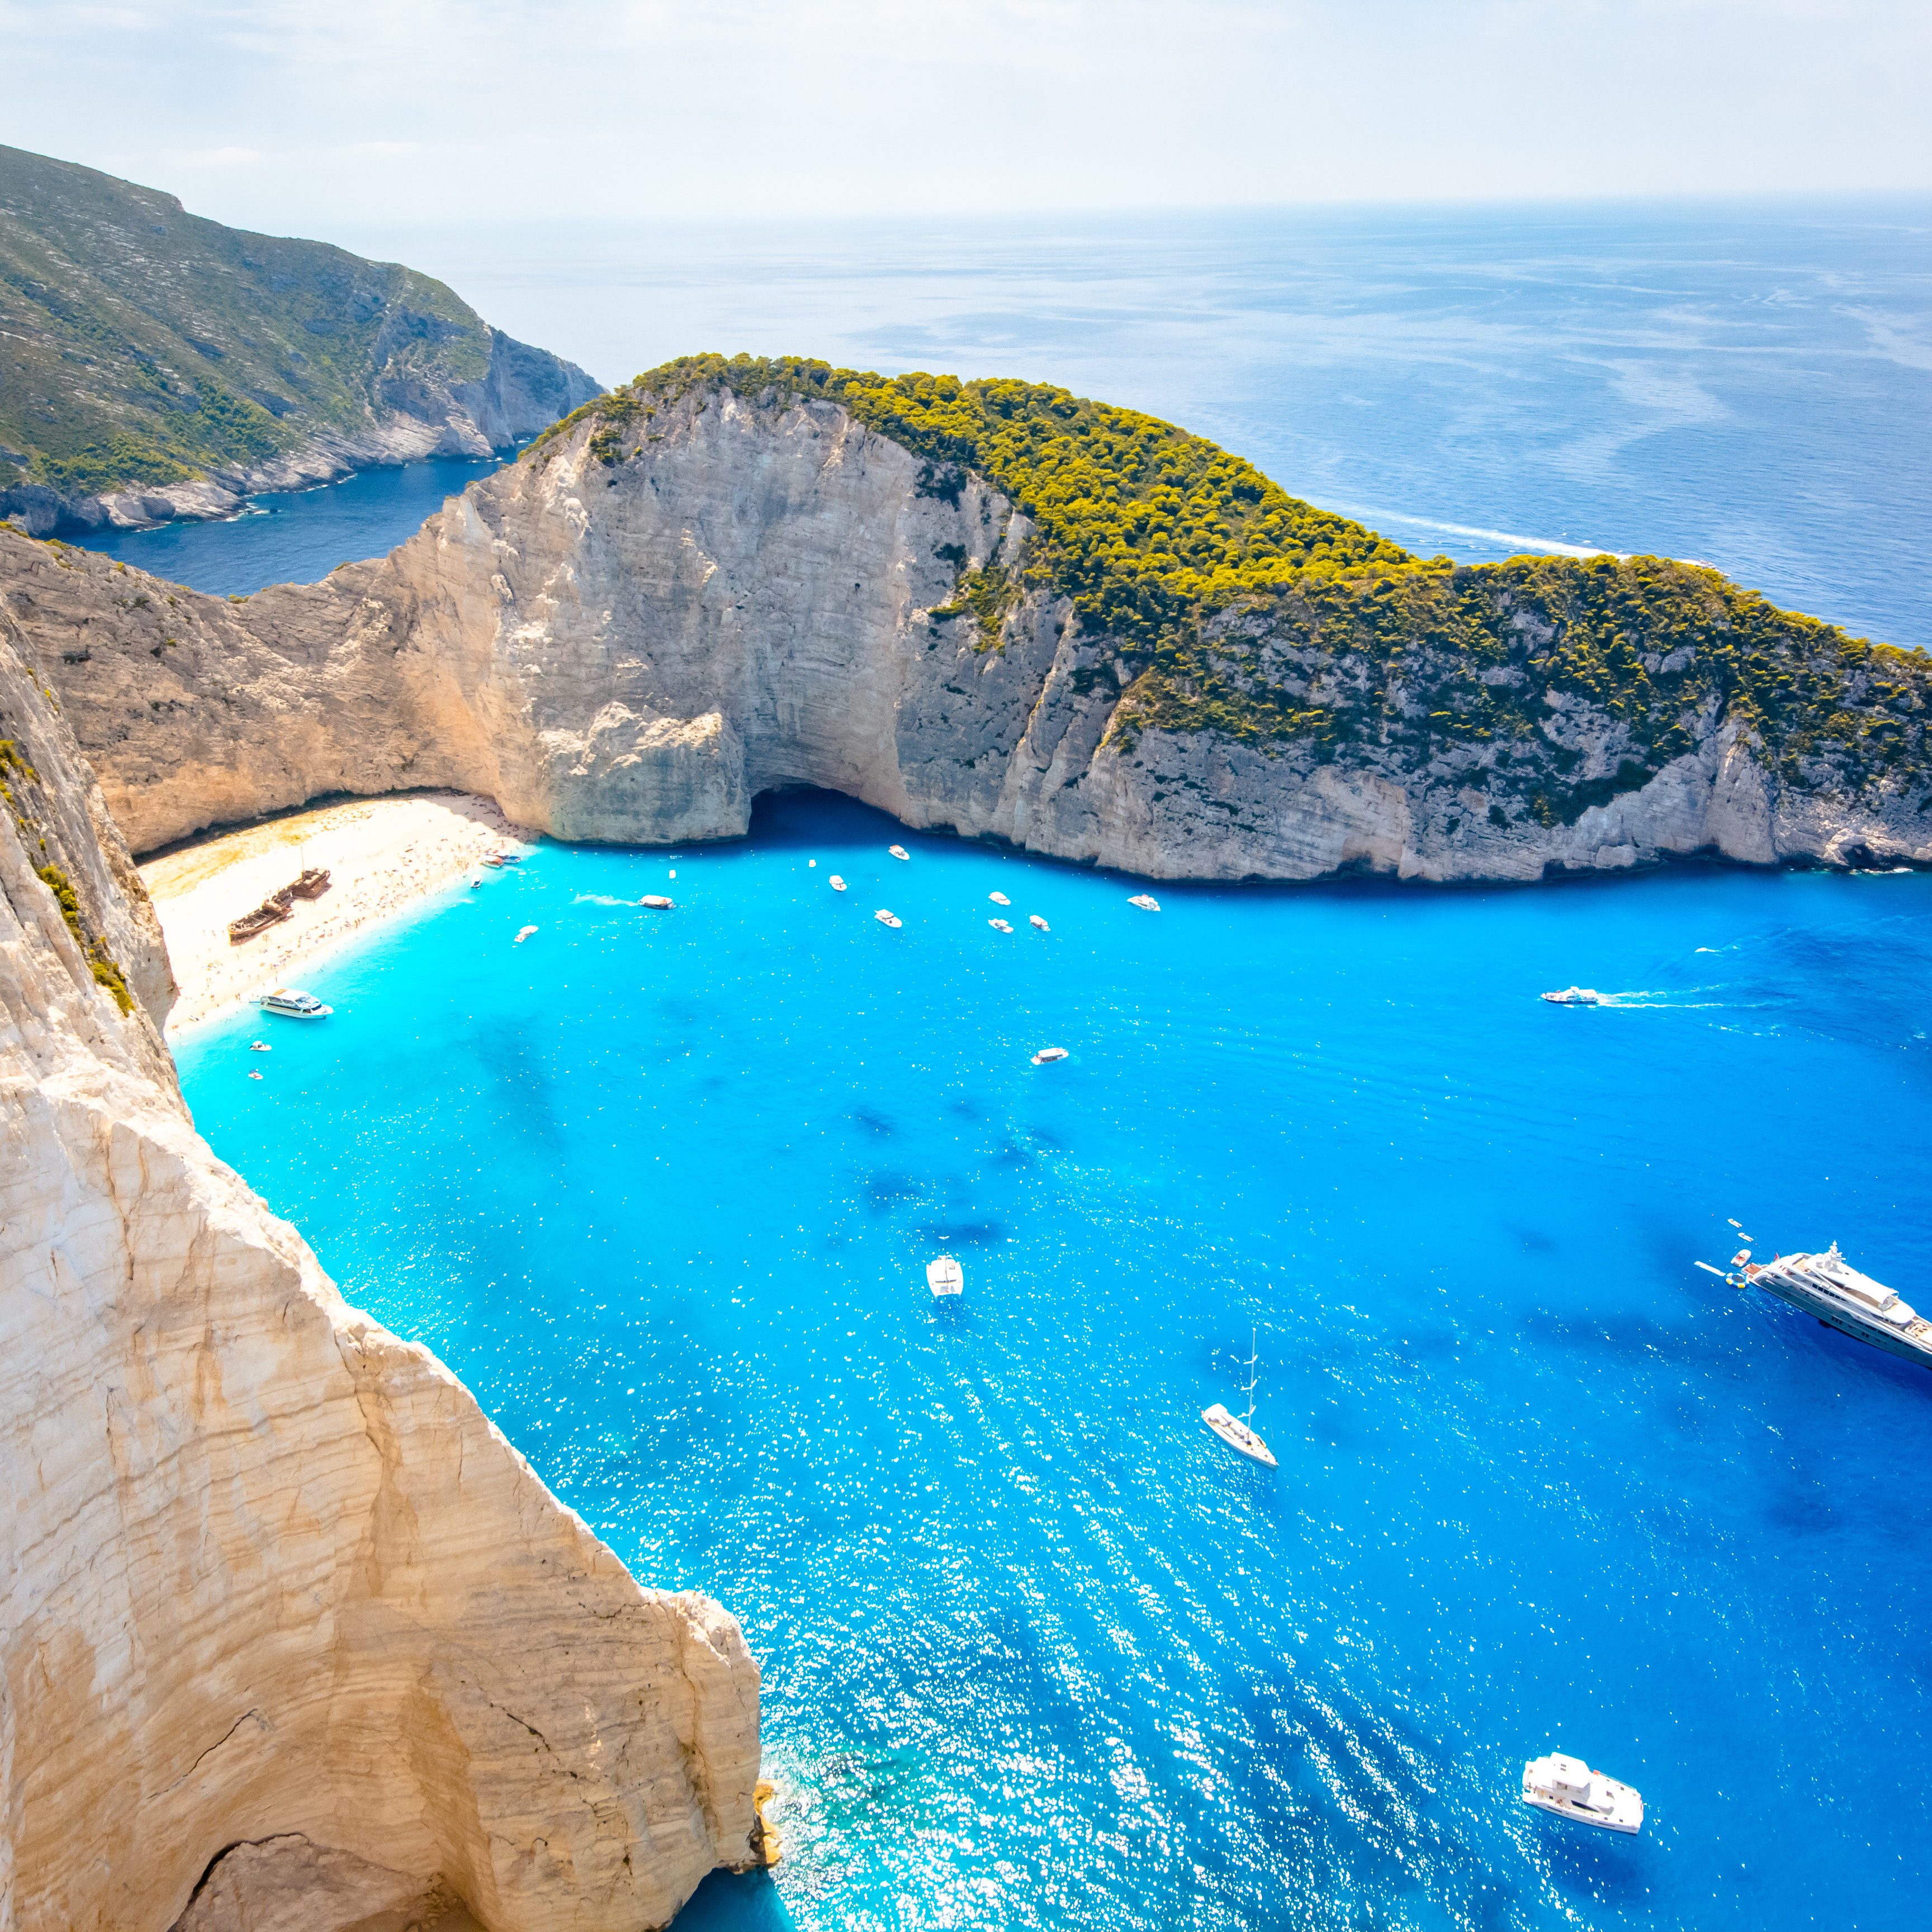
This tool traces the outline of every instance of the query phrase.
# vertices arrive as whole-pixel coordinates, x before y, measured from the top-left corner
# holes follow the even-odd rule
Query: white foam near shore
[[[157,908],[180,993],[168,1024],[171,1032],[212,1018],[274,986],[306,978],[323,955],[466,876],[485,854],[530,836],[508,824],[491,800],[448,792],[356,800],[282,817],[196,840],[140,864],[140,873]],[[230,942],[227,926],[309,866],[327,868],[332,886],[317,901],[295,901],[292,916],[240,945]]]

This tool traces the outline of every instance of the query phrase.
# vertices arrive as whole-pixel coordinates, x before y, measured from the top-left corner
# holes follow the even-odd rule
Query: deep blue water
[[[315,582],[341,562],[385,554],[406,539],[448,498],[500,466],[495,459],[434,458],[364,471],[334,484],[290,492],[262,493],[235,518],[214,522],[174,524],[145,531],[64,532],[63,536],[178,583],[218,596],[246,596],[271,584]]]
[[[1700,557],[1783,603],[1896,644],[1932,645],[1924,532],[1932,528],[1932,199],[1885,201],[1310,211],[589,232],[568,226],[349,235],[346,243],[443,275],[500,326],[582,362],[607,383],[691,350],[814,354],[858,367],[1024,376],[1148,410],[1240,452],[1294,493],[1359,517],[1414,550],[1475,561],[1564,544]],[[386,524],[347,491],[302,497],[274,555],[232,564],[220,543],[180,552],[186,580],[222,591],[307,577],[400,542],[440,500],[440,490],[398,499]],[[171,538],[119,539],[119,553],[165,572]]]
[[[310,976],[337,1013],[314,1027],[244,1015],[180,1043],[185,1088],[202,1131],[310,1240],[352,1300],[439,1351],[550,1482],[650,1584],[710,1590],[738,1614],[766,1668],[765,1737],[788,1855],[776,1880],[714,1881],[680,1922],[709,1932],[905,1928],[1880,1928],[1932,1894],[1931,1377],[1694,1269],[1729,1252],[1736,1215],[1768,1250],[1842,1242],[1858,1264],[1932,1304],[1932,1238],[1922,1214],[1932,1140],[1932,880],[1678,869],[1637,879],[1509,891],[1157,886],[1158,914],[1130,907],[1132,881],[900,830],[850,802],[808,794],[762,802],[748,842],[677,854],[544,846],[524,870],[451,895]],[[1639,1840],[1581,1833],[1516,1801],[1522,1760],[1560,1746],[1640,1786],[1651,1813]],[[1200,1424],[1256,1330],[1265,1368],[1257,1422],[1281,1459],[1273,1473],[1234,1459]],[[964,1262],[962,1304],[936,1310],[921,1270],[944,1248]],[[1615,1007],[1558,1010],[1534,995],[1575,980],[1618,993]],[[993,890],[1012,897],[1012,937],[989,929]],[[620,903],[668,888],[674,914]]]

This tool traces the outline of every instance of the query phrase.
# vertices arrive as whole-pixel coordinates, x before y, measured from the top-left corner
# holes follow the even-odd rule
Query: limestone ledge
[[[0,1428],[8,1476],[0,1636],[0,1932],[158,1932],[172,1924],[326,1932],[372,1919],[370,1872],[385,1899],[459,1902],[493,1932],[660,1928],[712,1868],[755,1862],[759,1673],[735,1622],[704,1597],[642,1589],[574,1513],[561,1506],[446,1368],[346,1304],[301,1239],[209,1151],[186,1117],[149,1011],[121,1012],[39,874],[43,836],[62,854],[86,931],[112,932],[136,972],[165,973],[165,959],[134,958],[152,921],[111,824],[91,827],[92,778],[40,681],[0,638],[0,720],[34,779],[20,797],[39,815],[0,814]],[[282,1847],[272,1858],[224,1858],[241,1846]]]
[[[136,850],[327,794],[441,786],[492,796],[509,818],[565,838],[658,843],[742,836],[759,792],[790,784],[824,786],[862,798],[907,822],[1157,878],[1312,879],[1354,870],[1431,881],[1538,880],[1552,871],[1615,871],[1699,851],[1752,863],[1932,862],[1932,825],[1911,798],[1876,789],[1848,797],[1783,785],[1754,740],[1713,710],[1688,721],[1694,747],[1644,783],[1562,824],[1488,812],[1482,747],[1355,745],[1324,760],[1307,740],[1253,745],[1215,732],[1116,730],[1130,669],[1116,640],[1088,632],[1070,602],[1034,588],[1006,613],[993,647],[954,601],[959,568],[1024,562],[1028,520],[976,476],[934,494],[928,465],[834,405],[692,393],[596,447],[589,423],[466,490],[390,556],[230,604],[10,537],[0,538],[0,587],[27,650],[62,697],[113,813]],[[1568,700],[1530,744],[1565,786],[1618,772],[1628,734],[1610,711]],[[1214,625],[1267,622],[1231,611]]]

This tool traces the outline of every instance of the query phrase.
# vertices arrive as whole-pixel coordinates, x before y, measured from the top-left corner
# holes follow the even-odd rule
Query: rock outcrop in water
[[[147,1932],[404,1928],[460,1899],[494,1932],[661,1927],[713,1866],[750,1863],[759,1749],[758,1673],[733,1619],[704,1597],[646,1591],[542,1483],[442,1365],[346,1304],[294,1229],[275,1218],[194,1132],[158,1029],[172,989],[157,923],[50,692],[0,639],[0,1429],[8,1483],[0,1641],[0,1922],[8,1932]]]
[[[1466,569],[1412,559],[1356,526],[1294,502],[1234,459],[1158,423],[1025,386],[844,378],[820,366],[712,364],[676,365],[585,411],[514,466],[472,487],[389,557],[227,604],[14,538],[0,553],[8,610],[67,710],[134,848],[328,793],[442,784],[489,793],[512,818],[566,838],[653,842],[740,835],[760,790],[805,783],[851,793],[905,820],[1158,877],[1306,879],[1354,870],[1437,880],[1534,880],[1553,870],[1607,871],[1700,851],[1754,862],[1932,861],[1928,662],[1777,610],[1706,569],[1652,559],[1531,560]],[[1032,493],[1024,508],[968,458],[1004,466]]]

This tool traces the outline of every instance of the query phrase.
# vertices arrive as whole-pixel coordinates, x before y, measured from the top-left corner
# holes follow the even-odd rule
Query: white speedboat
[[[998,891],[994,891],[988,894],[989,902],[1004,907],[1009,906],[1011,902],[1007,896]]]
[[[1546,991],[1540,996],[1545,1002],[1564,1005],[1594,1006],[1601,1003],[1603,996],[1595,989],[1574,986],[1559,991]]]
[[[988,920],[989,926],[1003,933],[1010,934],[1014,930],[1010,922],[1001,918],[994,917]]]
[[[1160,910],[1158,902],[1150,894],[1141,894],[1131,896],[1127,902],[1141,909],[1151,912],[1156,912]]]
[[[963,1290],[963,1270],[956,1258],[943,1255],[927,1264],[926,1277],[932,1294],[938,1298],[958,1296]]]
[[[1217,1402],[1202,1412],[1204,1421],[1221,1440],[1243,1455],[1271,1468],[1278,1466],[1276,1457],[1251,1426],[1255,1406],[1254,1393],[1258,1381],[1258,1355],[1251,1336],[1251,1359],[1246,1365],[1250,1370],[1250,1379],[1241,1390],[1251,1396],[1247,1409],[1240,1417],[1232,1414],[1222,1404]]]
[[[841,876],[835,874],[830,876],[829,883],[832,890],[842,892],[848,890],[847,883]]]
[[[1580,1760],[1554,1752],[1525,1763],[1521,1796],[1525,1802],[1557,1815],[1624,1834],[1635,1834],[1641,1828],[1645,1813],[1641,1795],[1633,1787],[1593,1771]]]
[[[520,945],[538,930],[538,927],[533,924],[526,926],[519,930],[512,943]]]
[[[259,1004],[263,1010],[301,1019],[317,1019],[331,1016],[333,1010],[310,993],[302,989],[276,988],[261,996]]]
[[[893,929],[898,929],[903,923],[901,919],[889,910],[881,908],[876,911],[874,916],[880,923]]]
[[[640,907],[656,910],[675,910],[674,902],[670,897],[659,895],[647,895],[642,897],[638,902]]]
[[[1029,922],[1033,927],[1042,932],[1049,932],[1050,928],[1047,920],[1038,914],[1029,915]]]
[[[910,856],[904,848],[897,844],[893,844],[888,847],[889,854],[900,860],[908,860]]]
[[[1037,1066],[1058,1061],[1069,1057],[1069,1050],[1055,1046],[1050,1046],[1040,1049],[1032,1057],[1032,1064]]]

